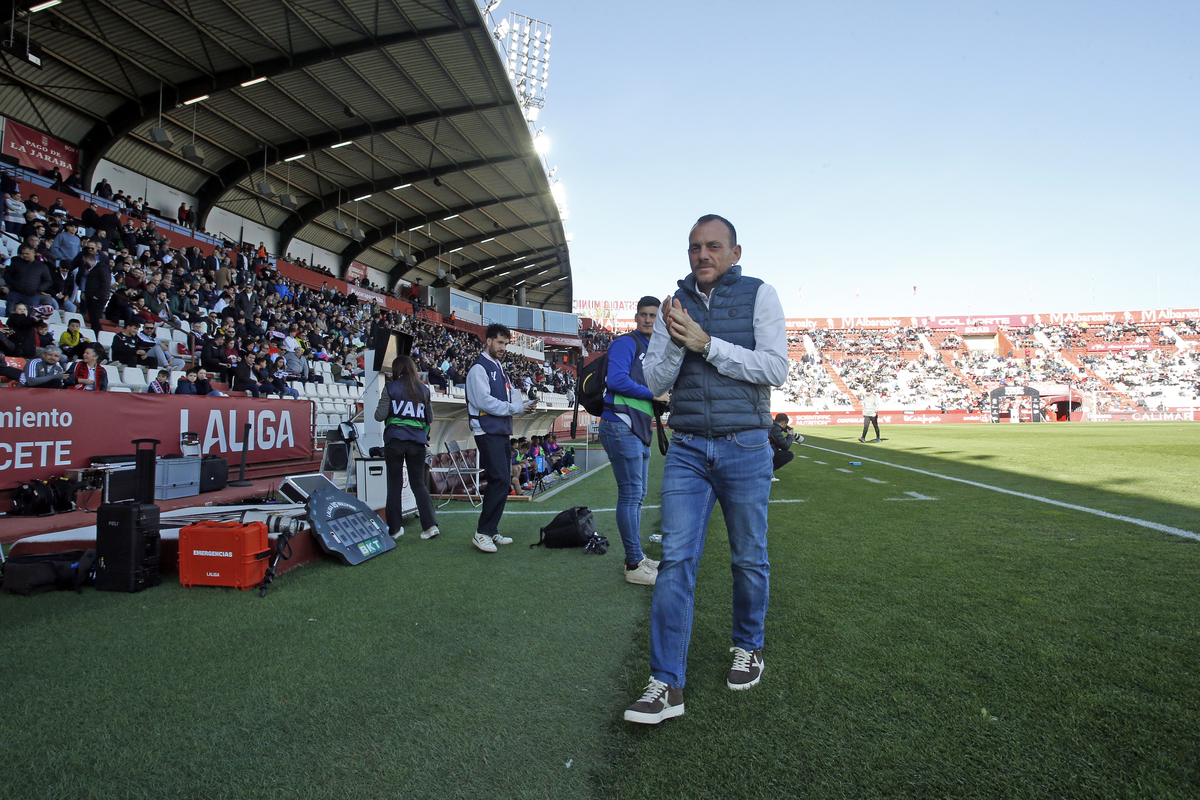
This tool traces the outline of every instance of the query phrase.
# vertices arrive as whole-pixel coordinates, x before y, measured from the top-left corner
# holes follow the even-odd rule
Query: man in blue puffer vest
[[[657,396],[673,388],[670,423],[674,434],[665,460],[662,493],[662,553],[651,608],[651,679],[642,697],[624,712],[626,721],[653,724],[684,713],[683,695],[696,575],[714,502],[719,499],[728,532],[733,572],[732,666],[726,677],[728,689],[741,690],[757,685],[763,672],[764,621],[768,603],[767,512],[772,473],[770,391],[788,377],[784,311],[774,287],[742,274],[735,227],[721,216],[707,215],[699,219],[689,235],[690,276],[678,282],[679,290],[664,302],[642,366],[647,386]]]

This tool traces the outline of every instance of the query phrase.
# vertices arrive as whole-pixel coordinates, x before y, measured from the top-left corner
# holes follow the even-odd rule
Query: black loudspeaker
[[[227,486],[229,468],[227,459],[219,456],[204,456],[201,461],[200,493],[222,490]]]
[[[160,584],[161,537],[159,532],[160,510],[156,505],[137,503],[102,504],[97,510],[96,569],[96,589],[104,591],[137,592]]]

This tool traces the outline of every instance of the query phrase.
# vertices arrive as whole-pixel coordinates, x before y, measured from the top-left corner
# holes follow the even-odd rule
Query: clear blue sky
[[[1200,3],[1186,2],[691,2],[687,4],[503,0],[495,19],[514,11],[549,22],[554,30],[547,105],[540,119],[553,143],[547,159],[567,189],[575,299],[635,299],[643,294],[665,295],[687,271],[686,236],[692,222],[703,213],[721,213],[737,225],[745,270],[777,286],[788,316],[1041,312],[1196,307],[1200,300]]]

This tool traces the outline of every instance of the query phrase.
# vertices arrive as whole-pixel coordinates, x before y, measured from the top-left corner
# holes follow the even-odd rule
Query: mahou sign
[[[28,389],[0,391],[0,488],[12,488],[23,482],[63,475],[66,469],[86,467],[93,456],[134,452],[132,440],[142,438],[160,439],[159,455],[181,453],[180,434],[190,430],[199,433],[202,454],[225,456],[232,461],[240,458],[245,423],[252,425],[246,441],[247,461],[253,463],[304,458],[312,455],[312,402],[241,398],[231,398]]]
[[[46,172],[57,166],[64,177],[77,170],[79,162],[79,148],[8,119],[5,125],[3,141],[3,152],[17,159],[20,165],[40,172]]]

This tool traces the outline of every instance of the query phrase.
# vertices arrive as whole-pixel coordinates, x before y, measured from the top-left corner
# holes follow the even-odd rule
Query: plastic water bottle
[[[863,462],[854,461],[852,461],[847,463],[851,466],[861,466]]]
[[[650,534],[648,538],[650,542],[655,543],[661,543],[662,539],[662,534]]]

